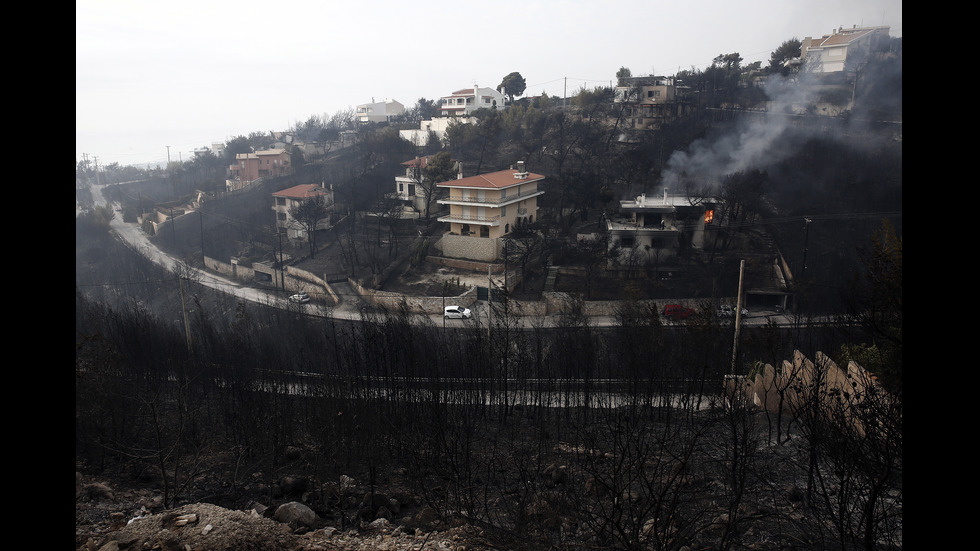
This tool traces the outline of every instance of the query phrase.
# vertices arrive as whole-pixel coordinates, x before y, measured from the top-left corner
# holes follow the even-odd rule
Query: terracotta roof
[[[325,189],[318,185],[314,184],[302,184],[279,191],[272,194],[274,196],[287,197],[291,198],[304,199],[318,195],[322,195],[328,193]]]
[[[528,173],[526,178],[517,178],[513,176],[519,172],[514,169],[506,170],[458,179],[439,183],[436,187],[459,188],[463,187],[472,188],[499,189],[542,180],[546,177],[540,174]]]
[[[428,162],[432,156],[430,155],[423,157],[417,157],[414,159],[407,161],[401,163],[402,166],[410,167],[415,166],[419,166],[424,169],[427,166]]]
[[[845,45],[870,34],[874,33],[876,29],[864,29],[848,30],[844,30],[830,35],[825,35],[819,39],[814,39],[811,44],[811,48],[824,47],[830,46]]]

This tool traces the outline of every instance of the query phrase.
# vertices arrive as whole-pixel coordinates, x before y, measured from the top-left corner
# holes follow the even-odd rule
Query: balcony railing
[[[466,216],[459,214],[451,214],[449,215],[440,217],[436,220],[439,222],[458,223],[479,225],[496,226],[500,226],[500,216]]]
[[[488,198],[468,197],[466,198],[453,196],[438,200],[439,204],[451,205],[452,204],[463,205],[467,204],[490,205],[498,205],[509,204],[515,201],[537,196],[543,194],[544,190],[535,190],[533,191],[520,193],[515,195],[508,195],[504,197],[494,197]]]

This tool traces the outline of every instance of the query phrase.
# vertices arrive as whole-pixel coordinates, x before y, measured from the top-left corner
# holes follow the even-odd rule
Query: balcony
[[[466,216],[459,214],[451,214],[449,215],[440,217],[436,220],[439,222],[456,223],[489,226],[500,226],[500,216],[484,216],[484,217],[469,215],[471,216]]]
[[[465,198],[461,197],[451,197],[438,200],[438,204],[449,205],[474,206],[488,206],[499,207],[508,205],[515,202],[544,194],[544,190],[535,190],[512,195],[508,195],[504,197],[493,197],[487,198],[469,197]]]

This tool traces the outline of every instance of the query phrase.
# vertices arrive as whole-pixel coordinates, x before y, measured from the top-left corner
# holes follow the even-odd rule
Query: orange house
[[[285,149],[270,149],[236,155],[236,162],[229,167],[234,179],[246,184],[263,177],[275,177],[289,174],[291,170],[290,155]]]

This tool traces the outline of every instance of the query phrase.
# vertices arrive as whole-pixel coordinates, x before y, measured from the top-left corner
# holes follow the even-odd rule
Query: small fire
[[[707,225],[707,223],[711,223],[713,219],[713,210],[706,210],[705,213],[704,217],[704,221]]]

